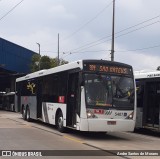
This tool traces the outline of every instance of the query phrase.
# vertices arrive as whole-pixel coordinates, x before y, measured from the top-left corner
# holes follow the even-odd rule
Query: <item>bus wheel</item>
[[[30,121],[30,112],[29,107],[27,107],[26,112],[26,119],[29,123]]]
[[[63,117],[62,112],[59,112],[57,118],[57,123],[56,124],[59,131],[63,133],[65,130],[65,129],[63,125]]]
[[[22,115],[23,119],[26,120],[26,112],[24,107],[23,106]]]

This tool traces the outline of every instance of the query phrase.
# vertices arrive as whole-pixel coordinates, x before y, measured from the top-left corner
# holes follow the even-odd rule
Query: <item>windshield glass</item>
[[[85,74],[85,86],[86,100],[87,106],[91,107],[98,106],[109,107],[107,106],[114,107],[133,107],[134,105],[134,86],[133,79],[128,77],[122,76],[114,76],[99,74]]]

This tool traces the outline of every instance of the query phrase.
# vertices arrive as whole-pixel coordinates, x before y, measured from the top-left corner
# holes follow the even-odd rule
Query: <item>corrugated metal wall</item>
[[[15,44],[4,39],[0,38],[0,66],[8,70],[14,71],[20,73],[29,73],[30,71],[30,67],[32,55],[35,54],[33,51],[27,49]]]

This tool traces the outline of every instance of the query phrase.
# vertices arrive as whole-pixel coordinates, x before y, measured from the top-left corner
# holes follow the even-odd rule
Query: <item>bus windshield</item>
[[[100,106],[105,108],[106,107],[127,108],[125,107],[133,108],[134,106],[134,93],[135,95],[134,88],[134,83],[133,78],[128,77],[124,76],[115,76],[103,74],[86,74],[84,75],[85,79],[85,91],[86,101],[87,107],[98,107]]]

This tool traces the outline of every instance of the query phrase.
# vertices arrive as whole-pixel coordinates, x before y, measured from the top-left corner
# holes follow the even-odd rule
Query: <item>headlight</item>
[[[134,117],[132,116],[134,115],[130,114],[129,117],[131,119]]]
[[[92,116],[92,115],[89,111],[87,114],[87,118],[91,118]]]
[[[128,115],[125,119],[133,119],[134,112],[132,112],[132,113]]]
[[[94,113],[89,110],[87,110],[87,118],[97,118],[96,114],[95,116]]]

